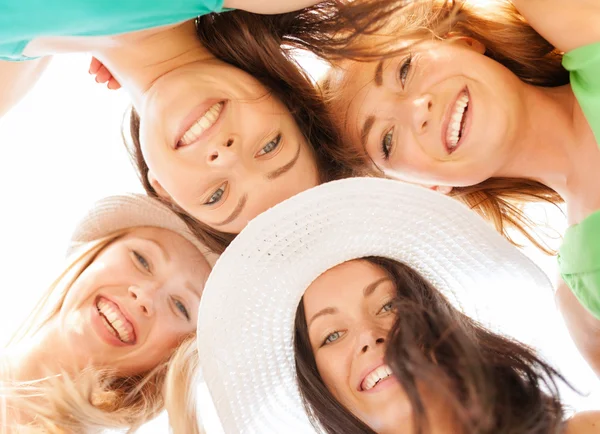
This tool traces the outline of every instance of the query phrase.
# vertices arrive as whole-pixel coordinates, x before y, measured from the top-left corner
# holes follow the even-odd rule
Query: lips
[[[211,99],[197,106],[183,121],[175,140],[174,148],[178,149],[182,147],[188,146],[195,142],[208,137],[222,118],[227,105],[227,101]]]
[[[116,303],[104,297],[100,296],[96,299],[96,308],[101,321],[104,327],[112,336],[116,338],[122,343],[128,345],[134,345],[136,342],[136,337],[135,328],[132,322],[127,317]]]
[[[370,391],[377,387],[381,382],[391,377],[393,377],[393,373],[390,367],[382,361],[381,361],[374,365],[372,365],[366,370],[360,378],[362,378],[357,388],[361,392],[365,392]]]
[[[471,113],[471,96],[466,86],[457,96],[453,102],[448,108],[442,130],[442,140],[448,153],[451,154],[459,147],[467,133],[468,127],[468,123]]]

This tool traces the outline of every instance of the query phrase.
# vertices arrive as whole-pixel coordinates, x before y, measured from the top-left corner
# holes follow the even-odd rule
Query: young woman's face
[[[412,408],[405,392],[384,361],[388,333],[395,321],[395,313],[392,309],[392,302],[397,295],[395,285],[383,269],[363,260],[354,260],[337,266],[329,270],[316,279],[307,290],[303,298],[309,337],[319,373],[325,385],[337,401],[379,434],[413,432]],[[425,388],[420,388],[419,393],[424,404],[432,433],[447,433],[450,419],[443,409],[443,404]]]
[[[387,335],[394,321],[392,305],[396,290],[392,282],[383,270],[365,261],[358,260],[345,263],[329,270],[314,281],[304,294],[304,306],[309,336],[319,373],[330,392],[342,405],[378,432],[383,432],[392,417],[396,420],[411,416],[410,405],[401,387],[384,362]]]
[[[213,64],[190,64],[160,78],[144,97],[140,110],[140,137],[142,152],[150,170],[149,179],[159,194],[171,200],[196,219],[221,232],[239,233],[252,218],[274,205],[302,191],[317,185],[319,178],[313,152],[288,110],[255,79],[237,68],[215,60]]]
[[[143,372],[156,366],[187,336],[195,332],[200,299],[210,268],[202,254],[189,242],[182,237],[170,231],[156,228],[137,228],[107,246],[79,276],[71,286],[59,313],[61,334],[73,350],[78,366],[90,365],[113,368],[124,374],[134,374]]]
[[[366,152],[373,163],[387,174],[408,182],[428,185],[465,186],[477,184],[501,171],[514,149],[514,144],[524,121],[523,84],[513,73],[497,62],[484,55],[485,49],[480,42],[467,38],[462,38],[452,41],[430,41],[414,46],[409,54],[374,62],[346,62],[331,73],[333,92],[340,92],[332,108],[340,116],[337,120],[344,125],[346,137],[362,153]]]

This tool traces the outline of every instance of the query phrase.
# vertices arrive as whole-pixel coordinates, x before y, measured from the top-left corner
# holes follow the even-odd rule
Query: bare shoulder
[[[575,414],[572,418],[568,420],[567,425],[567,429],[566,434],[589,434],[596,433],[600,432],[600,411],[589,411]]]
[[[522,15],[526,18],[533,28],[560,50],[567,52],[579,47],[591,44],[600,41],[600,27],[598,23],[600,19],[600,1],[596,0],[512,0],[512,2]]]

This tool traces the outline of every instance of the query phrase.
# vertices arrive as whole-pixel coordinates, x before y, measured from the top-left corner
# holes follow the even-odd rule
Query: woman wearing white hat
[[[281,432],[281,426],[297,432],[360,433],[368,432],[499,433],[591,433],[599,419],[597,414],[580,415],[567,421],[556,387],[560,375],[529,348],[505,336],[535,343],[546,325],[537,320],[525,331],[513,319],[531,316],[532,305],[541,310],[552,304],[552,290],[544,273],[467,208],[450,199],[418,187],[374,179],[351,179],[323,185],[283,202],[252,221],[220,258],[209,278],[201,304],[197,334],[201,368],[226,433]]]
[[[105,428],[136,428],[166,408],[174,432],[185,434],[199,432],[191,388],[197,363],[194,337],[199,300],[211,267],[204,254],[206,248],[196,240],[179,218],[156,200],[140,195],[113,196],[98,202],[78,226],[71,241],[67,266],[51,286],[0,359],[0,432],[34,432],[67,433],[99,432]]]

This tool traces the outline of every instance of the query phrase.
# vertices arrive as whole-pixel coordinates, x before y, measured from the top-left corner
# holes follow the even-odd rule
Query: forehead
[[[121,240],[123,241],[134,240],[148,241],[156,244],[166,252],[168,256],[183,263],[198,262],[207,262],[201,252],[189,241],[182,236],[175,232],[167,229],[155,227],[137,227],[128,232]]]
[[[356,294],[362,295],[364,288],[375,281],[388,276],[386,272],[380,267],[364,260],[352,260],[339,265],[328,270],[322,274],[309,286],[304,295],[305,305],[307,312],[310,308],[317,309],[323,304],[333,301],[341,301],[340,295],[348,296]]]

